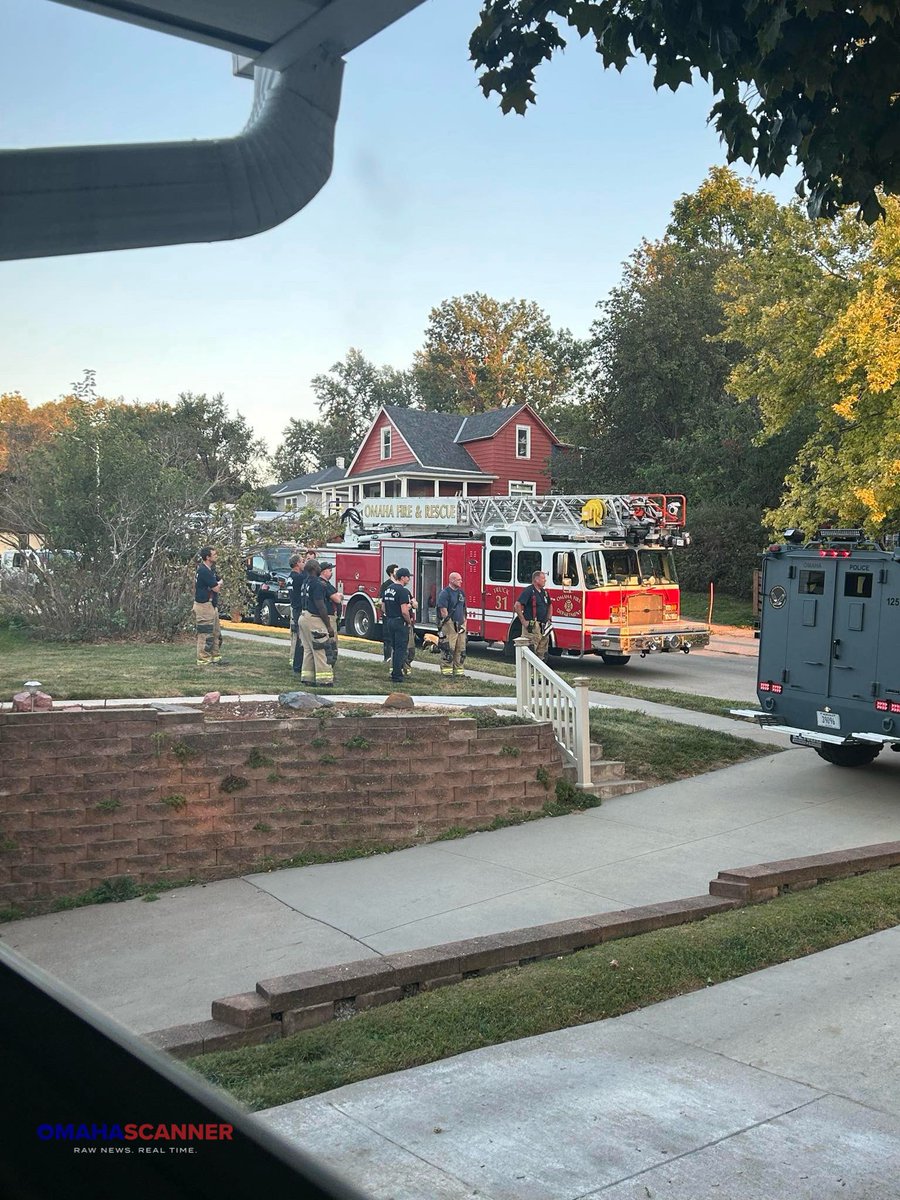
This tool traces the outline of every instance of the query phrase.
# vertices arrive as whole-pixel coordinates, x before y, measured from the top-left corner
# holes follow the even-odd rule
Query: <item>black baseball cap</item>
[[[411,578],[411,572],[409,568],[403,567],[399,567],[395,572],[395,577],[399,579],[400,578]]]
[[[333,569],[334,565],[332,562],[325,561],[321,561],[319,563],[321,571],[328,569]]]

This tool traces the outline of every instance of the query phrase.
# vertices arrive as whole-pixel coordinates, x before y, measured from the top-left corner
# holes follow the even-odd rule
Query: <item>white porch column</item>
[[[439,498],[440,494],[440,480],[435,478],[434,483],[434,496]]]
[[[408,481],[407,477],[401,477],[400,482],[400,496],[405,499],[408,495],[408,489],[407,487]]]

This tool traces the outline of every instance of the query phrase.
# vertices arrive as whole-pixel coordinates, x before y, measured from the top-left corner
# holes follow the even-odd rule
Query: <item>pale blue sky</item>
[[[621,74],[605,72],[589,47],[575,44],[538,78],[539,104],[524,118],[501,116],[495,100],[481,97],[466,46],[479,12],[479,0],[428,0],[423,6],[348,57],[332,179],[308,207],[276,230],[243,241],[0,263],[0,391],[19,389],[33,404],[55,398],[88,366],[96,370],[99,390],[108,396],[173,401],[180,390],[219,392],[274,446],[288,417],[316,414],[309,381],[356,345],[375,362],[406,367],[421,341],[430,308],[447,297],[473,291],[534,300],[561,326],[583,336],[630,251],[643,239],[662,235],[673,200],[698,185],[711,165],[725,161],[717,135],[705,124],[711,96],[704,86],[655,93],[647,69],[635,64]],[[232,77],[230,55],[41,0],[0,0],[4,66],[0,79],[0,144],[11,147],[203,137],[236,133],[249,113],[253,84]],[[783,201],[790,197],[794,176],[769,186]]]

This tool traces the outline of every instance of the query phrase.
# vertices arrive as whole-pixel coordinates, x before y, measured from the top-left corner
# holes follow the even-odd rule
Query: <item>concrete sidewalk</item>
[[[591,811],[352,861],[266,873],[163,893],[154,904],[138,900],[25,919],[0,927],[6,942],[62,979],[138,1033],[208,1018],[212,999],[253,989],[257,979],[547,922],[700,894],[720,869],[896,839],[900,825],[900,760],[886,753],[863,773],[832,768],[808,751],[795,750],[610,801]]]
[[[900,995],[900,930],[894,929],[614,1019],[488,1048],[269,1110],[256,1118],[379,1200],[456,1200],[477,1196],[484,1200],[835,1200],[894,1200],[900,1193],[900,1096],[895,1081],[900,1042],[895,1016]]]

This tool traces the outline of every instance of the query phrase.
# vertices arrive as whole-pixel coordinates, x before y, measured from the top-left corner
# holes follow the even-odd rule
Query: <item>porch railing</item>
[[[515,638],[516,654],[516,695],[517,713],[522,716],[551,722],[556,739],[567,761],[576,768],[576,779],[579,787],[591,786],[591,752],[590,747],[588,678],[576,678],[572,687],[530,650],[527,637]]]

